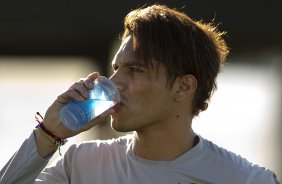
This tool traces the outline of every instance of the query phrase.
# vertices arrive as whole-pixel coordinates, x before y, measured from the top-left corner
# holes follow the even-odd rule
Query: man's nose
[[[111,76],[109,79],[114,83],[119,91],[120,92],[122,92],[124,89],[125,88],[123,82],[122,83],[122,78],[120,74],[119,75],[118,71],[116,72],[112,75]]]

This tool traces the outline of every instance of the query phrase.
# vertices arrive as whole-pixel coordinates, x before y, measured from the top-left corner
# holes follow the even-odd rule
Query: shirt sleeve
[[[71,173],[72,173],[71,169],[72,157],[73,153],[76,148],[76,147],[75,143],[74,145],[71,145],[66,152],[63,157],[59,157],[54,161],[40,173],[35,183],[38,184],[51,184],[49,183],[56,184],[67,184],[71,183]]]
[[[256,172],[251,182],[249,183],[252,184],[280,184],[280,183],[277,178],[275,174],[271,171],[267,169],[263,170],[258,171],[260,172]]]
[[[49,166],[42,171],[36,179],[35,184],[51,184],[49,183],[56,184],[67,184],[69,183],[69,179],[67,174],[65,170],[64,161],[64,159],[59,159],[61,160],[53,161],[54,165]]]
[[[47,164],[52,155],[47,158],[43,158],[38,155],[35,140],[34,133],[32,133],[29,137],[29,138],[24,141],[19,150],[15,153],[1,170],[0,173],[0,184],[29,184],[34,183],[35,179]]]

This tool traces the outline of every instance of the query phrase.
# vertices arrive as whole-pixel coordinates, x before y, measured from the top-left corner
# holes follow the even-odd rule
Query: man
[[[121,97],[121,103],[100,115],[78,132],[73,132],[66,128],[59,120],[59,110],[72,99],[81,102],[89,98],[87,90],[93,89],[93,81],[99,76],[97,72],[90,74],[87,78],[72,85],[69,90],[59,96],[46,112],[43,124],[27,139],[19,150],[1,171],[1,183],[31,183],[36,179],[36,183],[96,183],[101,184],[124,183],[141,184],[147,183],[178,184],[206,184],[210,183],[223,184],[238,184],[242,183],[255,184],[271,184],[278,183],[273,172],[264,168],[251,164],[246,160],[217,146],[193,132],[191,126],[193,118],[206,109],[212,93],[216,86],[215,79],[228,53],[228,49],[222,37],[223,33],[218,32],[213,25],[194,21],[184,14],[180,12],[161,5],[154,5],[145,8],[134,10],[127,15],[124,21],[124,31],[121,45],[112,62],[114,73],[111,78],[119,90]],[[44,169],[48,161],[57,148],[53,143],[62,143],[61,138],[65,139],[87,130],[99,123],[103,123],[108,115],[111,115],[111,125],[114,130],[121,132],[135,132],[130,135],[106,141],[91,141],[71,146],[61,159],[49,167]]]

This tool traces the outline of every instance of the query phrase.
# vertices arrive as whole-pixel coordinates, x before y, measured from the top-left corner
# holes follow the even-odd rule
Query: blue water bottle
[[[108,109],[112,107],[117,103],[120,102],[120,95],[115,85],[107,78],[103,76],[99,76],[94,82],[94,89],[88,91],[90,98],[81,103],[75,100],[72,100],[65,106],[60,110],[60,119],[63,124],[68,128],[76,132],[93,119]]]

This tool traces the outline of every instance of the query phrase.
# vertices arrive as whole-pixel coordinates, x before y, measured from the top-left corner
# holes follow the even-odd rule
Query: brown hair
[[[133,37],[133,46],[139,58],[148,66],[152,66],[152,61],[153,59],[162,64],[166,67],[168,83],[171,87],[177,77],[189,74],[193,75],[197,79],[198,85],[194,98],[192,112],[194,116],[198,115],[200,111],[206,110],[211,96],[216,87],[215,79],[220,70],[220,66],[224,63],[228,53],[228,49],[225,42],[222,37],[225,33],[217,31],[216,27],[211,23],[206,24],[201,21],[195,21],[193,20],[185,14],[173,9],[171,9],[164,5],[154,5],[144,8],[140,8],[132,11],[124,18],[124,31],[121,39],[124,39],[130,35]]]

